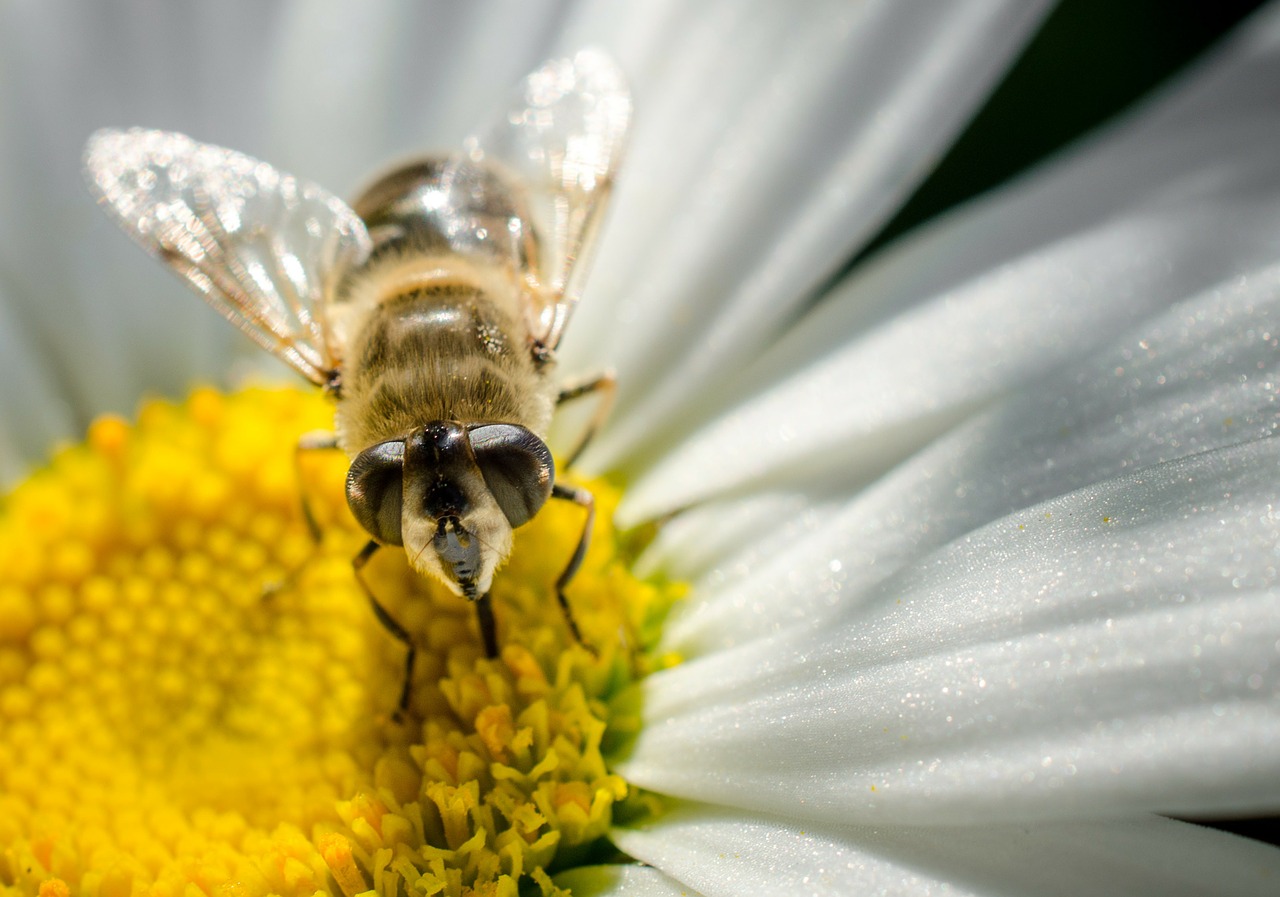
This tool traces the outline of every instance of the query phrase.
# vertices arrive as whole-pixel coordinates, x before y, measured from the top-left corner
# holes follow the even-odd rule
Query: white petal
[[[631,781],[665,793],[829,821],[957,822],[980,817],[1006,819],[1074,818],[1151,811],[1194,815],[1271,810],[1280,804],[1280,555],[1280,439],[1264,439],[1147,467],[1007,516],[904,567],[858,601],[831,610],[819,624],[701,658],[645,680],[641,695],[645,722],[633,752],[617,766]]]
[[[737,576],[749,576],[775,558],[794,559],[798,543],[817,533],[828,534],[837,511],[842,510],[849,497],[833,485],[819,495],[796,492],[761,492],[741,498],[727,499],[696,506],[664,523],[634,568],[639,576],[649,576],[659,572],[679,580],[699,580],[699,592],[705,597],[731,578],[738,585]]]
[[[573,868],[553,877],[559,887],[570,889],[575,897],[604,897],[608,895],[624,895],[628,897],[699,897],[699,893],[672,879],[657,869],[631,864]]]
[[[1270,895],[1280,879],[1280,852],[1256,842],[1183,823],[1152,817],[1126,821],[1022,826],[892,827],[846,827],[824,826],[698,806],[684,806],[658,819],[644,830],[615,830],[614,839],[623,850],[713,897],[753,894],[782,894],[811,897],[859,894],[906,895],[932,894],[1048,897],[1090,895]]]
[[[647,561],[652,569],[672,563],[676,571],[696,582],[695,597],[667,627],[670,648],[693,654],[769,633],[790,622],[822,619],[827,613],[868,600],[870,589],[930,552],[1009,513],[1126,472],[1274,433],[1280,424],[1276,393],[1280,377],[1280,267],[1258,271],[1174,308],[1115,340],[1114,344],[1001,401],[894,470],[836,512],[832,508],[857,488],[822,469],[794,480],[791,504],[813,507],[788,517],[784,500],[777,495],[712,504],[675,519],[672,535],[656,542]],[[715,521],[716,511],[746,503],[761,509],[754,517],[733,516],[728,526]],[[705,532],[715,552],[701,549]],[[735,554],[726,543],[735,538],[741,543]],[[781,516],[766,519],[771,508]]]
[[[977,1],[926,8],[910,4],[828,2],[798,15],[786,4],[762,2],[690,5],[672,27],[662,52],[633,74],[637,87],[634,137],[620,178],[616,205],[585,298],[566,340],[564,364],[571,371],[607,362],[620,371],[619,410],[586,459],[587,466],[607,465],[671,426],[716,378],[730,378],[889,215],[929,169],[1043,13],[1044,4]]]
[[[845,476],[870,479],[975,408],[1095,346],[1169,304],[1280,256],[1280,126],[1270,89],[1280,78],[1280,12],[1278,8],[1164,101],[1032,177],[939,223],[848,282],[752,369],[734,372],[741,394],[760,393],[708,425],[633,485],[622,513],[627,520],[650,516],[729,490],[770,482],[811,464],[841,465]]]

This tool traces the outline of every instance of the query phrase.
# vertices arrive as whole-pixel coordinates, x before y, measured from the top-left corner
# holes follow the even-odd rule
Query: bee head
[[[550,495],[554,479],[554,464],[545,443],[527,428],[509,424],[464,425],[453,421],[435,421],[413,431],[405,439],[382,442],[363,450],[352,463],[347,480],[347,501],[360,523],[378,542],[404,546],[412,566],[420,573],[433,576],[470,600],[488,593],[495,571],[510,554],[513,529],[532,518]]]

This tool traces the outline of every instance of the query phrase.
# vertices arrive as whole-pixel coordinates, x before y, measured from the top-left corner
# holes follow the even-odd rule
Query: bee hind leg
[[[555,484],[552,490],[552,497],[572,502],[586,509],[587,514],[583,529],[574,552],[556,583],[556,595],[568,627],[575,641],[592,650],[583,640],[565,593],[565,589],[579,570],[590,543],[591,532],[594,521],[595,511],[593,495],[586,489]]]
[[[370,540],[352,560],[352,568],[356,579],[367,597],[377,619],[388,632],[406,647],[406,653],[403,682],[396,713],[397,718],[407,709],[411,692],[413,668],[416,657],[416,647],[407,631],[386,609],[379,601],[366,581],[363,574],[364,567],[381,546],[377,541]]]
[[[594,393],[599,395],[598,404],[575,448],[570,452],[564,465],[564,469],[568,469],[577,461],[607,417],[615,399],[617,385],[616,374],[612,371],[606,371],[590,378],[569,385],[562,389],[557,398],[557,406],[582,396]]]

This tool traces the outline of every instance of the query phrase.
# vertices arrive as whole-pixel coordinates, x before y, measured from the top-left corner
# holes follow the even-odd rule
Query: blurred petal
[[[271,162],[344,195],[349,195],[395,157],[456,148],[467,135],[502,109],[515,83],[544,60],[562,20],[564,3],[553,0],[514,3],[507,0],[482,0],[465,4],[387,0],[354,4],[326,0],[291,3],[280,36],[276,70],[270,82]]]
[[[980,0],[925,7],[910,4],[829,2],[798,15],[792,7],[763,0],[751,3],[723,2],[691,6],[666,35],[661,52],[630,69],[637,85],[635,131],[588,294],[566,339],[564,364],[568,371],[608,363],[620,371],[619,408],[583,463],[597,469],[651,450],[657,435],[686,425],[704,394],[757,354],[795,312],[893,212],[933,165],[1039,20],[1046,4]]]
[[[804,823],[693,805],[679,808],[642,830],[615,830],[615,840],[628,853],[699,889],[707,897],[765,893],[800,895],[898,894],[913,895],[932,893],[1042,897],[1092,895],[1272,895],[1280,873],[1280,852],[1256,842],[1183,823],[1151,817],[1107,823],[1049,824],[1031,826],[877,827],[812,826]]]
[[[633,897],[700,897],[699,893],[665,875],[657,869],[635,865],[603,865],[571,869],[555,876],[554,881],[560,887],[570,889],[575,897],[605,897],[609,895],[624,895]]]
[[[8,293],[0,280],[0,385],[0,421],[14,422],[21,421],[23,425],[0,427],[0,488],[27,472],[29,460],[45,455],[54,442],[71,437],[74,432],[70,410],[56,388],[56,379],[25,329],[18,320],[12,306],[8,302]]]
[[[95,207],[81,176],[81,150],[89,134],[100,126],[141,124],[185,131],[257,153],[264,108],[257,100],[259,84],[270,63],[276,16],[273,5],[253,2],[183,5],[143,3],[93,4],[54,1],[0,4],[0,266],[8,296],[33,342],[63,379],[56,386],[68,397],[79,427],[97,410],[131,411],[143,388],[180,392],[197,376],[210,377],[227,369],[227,347],[238,338],[153,262],[138,255]]]
[[[1280,130],[1280,8],[1272,8],[1159,104],[1024,181],[941,221],[852,279],[751,369],[736,373],[744,403],[713,421],[635,482],[621,513],[632,522],[727,491],[766,486],[810,466],[840,470],[845,480],[866,482],[980,405],[1082,353],[1170,303],[1274,260],[1280,253]]]

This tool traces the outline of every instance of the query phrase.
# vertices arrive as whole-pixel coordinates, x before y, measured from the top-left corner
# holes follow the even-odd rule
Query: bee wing
[[[325,385],[340,365],[338,343],[327,314],[338,273],[368,256],[370,241],[363,223],[347,205],[321,188],[240,153],[195,141],[182,134],[152,130],[102,130],[91,136],[84,155],[89,184],[103,206],[144,250],[163,261],[218,311],[262,347],[319,385]]]
[[[523,79],[507,109],[493,125],[465,142],[463,152],[449,160],[442,178],[445,183],[465,184],[474,191],[493,181],[477,174],[478,169],[488,169],[509,177],[509,188],[516,192],[518,213],[496,239],[511,242],[507,252],[530,286],[533,335],[546,347],[555,350],[578,297],[602,216],[620,162],[631,113],[631,98],[622,72],[608,55],[598,50],[582,50],[573,57],[549,61]],[[473,227],[470,220],[453,222],[455,250],[466,252],[496,236]],[[485,205],[473,193],[469,203],[452,207]],[[502,197],[496,197],[493,205],[502,206]]]

